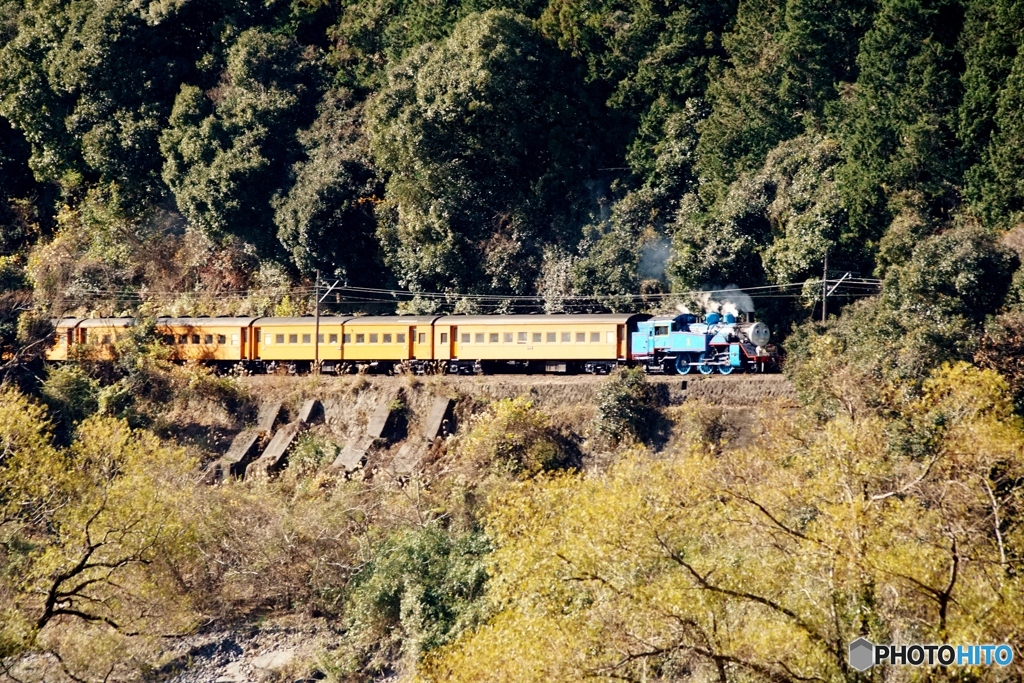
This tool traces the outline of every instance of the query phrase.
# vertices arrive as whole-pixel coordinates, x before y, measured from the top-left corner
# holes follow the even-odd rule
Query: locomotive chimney
[[[746,315],[746,322],[751,323],[755,322],[754,321],[754,313],[752,312],[748,312],[744,315]]]

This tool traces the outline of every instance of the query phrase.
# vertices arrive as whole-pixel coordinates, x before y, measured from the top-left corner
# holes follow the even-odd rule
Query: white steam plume
[[[737,317],[742,313],[753,312],[754,306],[751,297],[734,285],[727,285],[724,289],[713,286],[708,286],[706,291],[697,294],[694,300],[705,313],[712,313],[731,314]]]
[[[724,290],[716,293],[716,298],[720,299],[723,303],[732,307],[734,314],[741,312],[745,313],[754,311],[754,305],[751,297],[734,285],[727,285]]]

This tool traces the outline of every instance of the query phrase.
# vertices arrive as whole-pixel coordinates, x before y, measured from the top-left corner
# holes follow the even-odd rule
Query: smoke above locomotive
[[[755,309],[752,298],[745,292],[732,283],[723,287],[707,286],[701,291],[694,294],[692,300],[694,307],[706,314],[711,313],[730,314],[739,319],[742,314],[753,313]],[[694,312],[687,305],[681,304],[676,307],[680,313],[689,314]]]

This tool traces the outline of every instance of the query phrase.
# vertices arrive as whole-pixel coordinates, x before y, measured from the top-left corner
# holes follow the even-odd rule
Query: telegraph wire
[[[347,294],[343,300],[358,302],[382,302],[401,299],[442,300],[448,302],[462,300],[481,302],[545,302],[551,300],[568,302],[577,301],[618,301],[630,299],[643,301],[684,299],[690,297],[742,294],[755,298],[807,298],[803,291],[822,286],[822,279],[739,288],[735,287],[668,292],[601,294],[534,295],[488,294],[444,292],[421,292],[393,289],[340,286],[334,289],[340,294]],[[162,291],[143,288],[134,289],[90,288],[72,288],[64,292],[66,300],[110,297],[143,301],[211,296],[223,299],[237,299],[298,297],[311,296],[316,288],[309,286],[300,287],[240,290],[204,290]],[[844,288],[869,290],[873,293],[880,289],[881,280],[862,278],[830,279],[825,284],[840,284]],[[843,296],[852,294],[844,291]]]

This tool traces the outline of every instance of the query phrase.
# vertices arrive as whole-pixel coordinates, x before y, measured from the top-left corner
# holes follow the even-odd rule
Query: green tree
[[[345,6],[336,23],[329,31],[333,43],[330,60],[336,71],[336,80],[339,84],[356,92],[361,97],[385,86],[387,66],[399,62],[420,45],[442,40],[447,37],[457,23],[471,13],[501,8],[535,18],[545,6],[543,0],[464,0],[440,3],[427,0],[375,0],[371,2],[351,2]]]
[[[964,57],[964,69],[962,77],[963,100],[959,110],[959,135],[966,163],[965,193],[972,209],[988,220],[1000,223],[1011,221],[1022,208],[1020,190],[1017,186],[1016,165],[1010,148],[1021,133],[1021,120],[1015,110],[1019,103],[1021,71],[1024,67],[1019,52],[1019,35],[1024,23],[1022,9],[1015,3],[998,0],[994,2],[965,2],[966,16],[960,42]]]
[[[301,272],[308,274],[317,269],[342,278],[351,286],[382,285],[384,268],[375,235],[375,204],[383,193],[383,188],[370,159],[367,140],[362,129],[363,104],[356,104],[344,93],[327,94],[320,106],[320,114],[311,127],[299,135],[307,157],[293,166],[295,181],[287,192],[275,199],[275,220],[280,241],[291,253],[293,261]]]
[[[313,121],[319,84],[318,70],[293,39],[256,28],[243,31],[228,51],[223,86],[205,93],[195,85],[183,85],[176,98],[167,129],[161,134],[160,146],[164,156],[163,178],[173,192],[180,210],[192,224],[216,238],[234,234],[257,246],[262,253],[270,256],[279,250],[270,202],[274,193],[286,183],[291,165],[297,161],[301,148],[296,136],[298,129]]]
[[[221,2],[197,3],[152,2],[142,6],[83,0],[34,0],[30,2],[5,5],[5,34],[0,40],[5,71],[0,76],[0,111],[21,129],[32,146],[32,167],[38,178],[60,183],[73,194],[92,183],[119,185],[128,209],[161,199],[167,189],[161,179],[162,158],[158,141],[182,84],[203,81],[206,88],[214,87],[225,48],[246,28],[255,25],[291,35],[315,35],[319,24],[320,42],[329,19],[306,9],[306,3]]]
[[[591,166],[590,114],[586,90],[576,77],[577,69],[546,42],[522,16],[495,10],[467,16],[448,39],[436,46],[426,45],[390,71],[388,86],[379,93],[368,113],[371,144],[377,166],[388,176],[387,197],[380,234],[388,261],[404,285],[415,291],[489,291],[512,294],[529,292],[536,284],[543,244],[574,244],[585,197],[581,182]]]
[[[24,252],[38,239],[40,232],[39,204],[50,194],[45,187],[35,182],[28,164],[31,151],[22,133],[12,128],[8,120],[0,118],[0,253],[7,255]]]
[[[483,559],[489,549],[488,540],[479,532],[456,533],[431,525],[426,527],[396,530],[378,543],[373,556],[353,578],[350,586],[347,623],[354,637],[348,646],[359,669],[371,672],[381,671],[398,659],[404,660],[410,671],[425,654],[450,641],[480,621],[483,594],[487,579]]]
[[[661,414],[659,398],[655,389],[646,379],[642,367],[616,369],[600,389],[597,398],[597,413],[594,424],[597,432],[616,442],[627,441],[646,441],[652,438],[655,434]]]
[[[776,0],[747,0],[738,4],[734,26],[722,39],[728,54],[728,67],[710,85],[707,96],[711,109],[709,117],[700,127],[701,135],[698,148],[703,198],[709,202],[722,195],[729,184],[744,172],[755,172],[776,145],[807,130],[819,127],[826,104],[836,98],[838,82],[856,77],[855,59],[858,43],[870,24],[873,3],[865,0],[839,4],[810,0],[783,2]]]
[[[895,211],[890,202],[907,191],[919,192],[931,227],[948,218],[958,201],[957,189],[963,174],[962,155],[955,136],[961,93],[959,79],[963,60],[956,47],[963,22],[963,7],[959,0],[882,0],[870,30],[864,35],[857,60],[860,75],[845,96],[830,109],[846,162],[836,172],[853,228],[871,249],[883,235]]]
[[[640,280],[663,280],[662,259],[654,269],[642,263],[644,249],[660,249],[683,194],[696,190],[697,126],[709,113],[704,100],[711,75],[719,72],[726,55],[721,36],[735,15],[735,1],[717,2],[647,3],[618,0],[555,0],[545,10],[539,23],[545,34],[555,38],[562,49],[587,62],[589,82],[608,92],[607,106],[615,117],[606,125],[614,127],[608,146],[624,146],[626,166],[611,175],[607,206],[603,206],[600,223],[587,229],[579,248],[581,258],[573,279],[577,293],[606,295],[638,292]]]
[[[734,182],[721,200],[707,209],[695,194],[687,196],[677,217],[674,239],[674,252],[668,268],[674,282],[681,289],[696,289],[711,283],[740,282],[751,285],[764,281],[782,283],[793,282],[817,273],[826,253],[849,263],[871,263],[871,252],[865,253],[864,244],[851,230],[835,178],[837,168],[842,160],[837,142],[823,135],[808,133],[781,143],[772,150],[759,170]]]
[[[982,323],[1002,305],[1018,260],[1012,252],[996,242],[990,232],[968,224],[924,240],[914,251],[910,261],[890,269],[879,296],[857,303],[822,328],[808,323],[787,343],[787,371],[808,404],[829,415],[841,410],[899,412],[918,395],[922,382],[934,368],[946,361],[969,359],[978,345]]]

